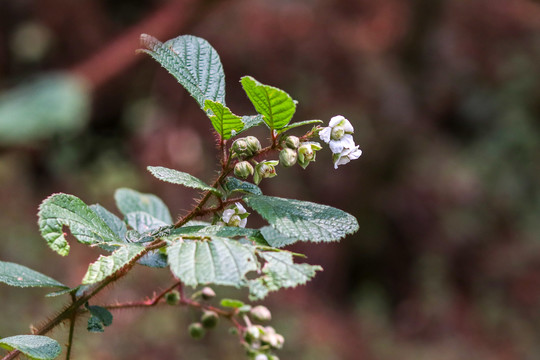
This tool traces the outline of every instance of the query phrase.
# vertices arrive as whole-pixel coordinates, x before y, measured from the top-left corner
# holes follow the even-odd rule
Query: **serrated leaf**
[[[113,318],[112,314],[106,308],[98,306],[86,306],[92,316],[88,319],[87,330],[90,332],[103,332],[105,327],[112,325]]]
[[[296,237],[292,237],[287,234],[283,234],[271,226],[266,226],[260,229],[261,234],[266,241],[269,245],[276,248],[280,248],[294,243],[300,240]]]
[[[240,308],[246,305],[240,300],[225,298],[221,300],[220,305],[224,307],[236,308]]]
[[[305,120],[307,121],[302,121],[291,124],[279,130],[279,133],[283,133],[284,132],[292,129],[298,127],[313,124],[317,123],[321,123],[324,121],[318,120]]]
[[[180,36],[162,43],[155,38],[144,33],[141,37],[141,45],[146,48],[141,51],[150,55],[178,80],[181,85],[191,94],[199,104],[201,108],[205,107],[205,100],[210,100],[219,102],[225,105],[225,76],[219,56],[215,49],[205,40],[194,36],[188,35]]]
[[[250,299],[256,300],[264,298],[269,292],[278,290],[282,288],[289,288],[304,284],[316,275],[316,271],[322,270],[321,266],[302,263],[298,264],[294,263],[293,254],[288,252],[281,251],[273,252],[258,252],[258,255],[266,261],[262,268],[263,276],[250,281]]]
[[[129,226],[130,226],[139,233],[142,234],[168,226],[168,224],[160,220],[145,212],[139,211],[134,212],[126,214],[126,220]]]
[[[100,255],[98,259],[93,263],[91,263],[82,281],[82,284],[92,284],[100,281],[104,279],[130,263],[145,250],[145,247],[134,244],[128,244],[120,247],[110,255],[106,256]]]
[[[119,218],[115,215],[102,206],[98,204],[90,205],[90,207],[109,227],[120,239],[124,239],[126,234],[127,230],[126,224]]]
[[[57,134],[65,135],[80,130],[85,124],[88,118],[90,110],[90,95],[89,88],[82,78],[75,76],[69,72],[63,72],[44,75],[4,92],[0,96],[0,143],[7,145],[31,143],[41,139],[49,138]]]
[[[98,215],[80,199],[72,195],[64,194],[61,193],[52,195],[41,203],[38,215],[39,219],[38,224],[42,235],[51,249],[64,256],[69,253],[69,246],[62,228],[65,226],[69,227],[71,234],[80,242],[84,244],[121,243],[120,239]]]
[[[168,209],[164,202],[161,199],[154,195],[141,193],[131,189],[122,188],[115,191],[115,199],[118,209],[126,216],[130,213],[140,211],[145,212],[162,221],[168,224],[172,224],[172,218]]]
[[[205,239],[196,240],[180,239],[167,248],[168,261],[172,272],[185,284],[193,287],[203,284],[207,284],[211,283],[221,285],[240,286],[245,285],[246,281],[244,277],[247,272],[257,270],[258,266],[252,247],[241,244],[237,241],[225,238],[217,237],[209,237]]]
[[[248,182],[242,181],[236,178],[232,177],[226,177],[223,187],[228,194],[238,191],[250,194],[257,195],[262,195],[261,189],[256,185]]]
[[[11,286],[22,287],[46,287],[69,288],[69,287],[47,276],[29,268],[15,263],[0,261],[0,282],[4,283]]]
[[[57,358],[61,352],[61,348],[57,341],[45,336],[37,335],[19,335],[0,339],[0,347],[4,348],[11,351],[15,349],[18,350],[29,358],[37,360],[51,360]]]
[[[244,76],[241,80],[242,85],[245,91],[258,113],[263,114],[263,119],[270,129],[274,130],[278,130],[286,126],[290,121],[295,113],[296,105],[292,98],[288,94],[282,90],[259,82],[252,77],[248,76]]]
[[[175,184],[179,184],[188,187],[205,191],[211,191],[220,196],[220,191],[206,184],[201,180],[187,173],[182,172],[172,169],[161,167],[156,167],[150,166],[146,168],[157,178],[163,181]]]
[[[232,113],[229,108],[222,104],[211,100],[206,100],[204,109],[207,113],[215,130],[222,138],[226,140],[241,132],[244,127],[244,124],[241,117]]]
[[[260,232],[258,230],[254,229],[238,227],[232,227],[216,225],[199,225],[197,226],[184,226],[173,230],[165,239],[171,241],[175,241],[185,236],[197,236],[201,237],[210,236],[224,237],[228,238],[241,237],[255,237],[260,236]]]
[[[247,205],[259,213],[275,230],[284,235],[287,240],[282,244],[274,241],[267,239],[271,246],[280,247],[290,243],[289,239],[296,239],[301,241],[324,242],[336,241],[358,230],[358,223],[355,217],[341,210],[328,206],[310,202],[262,195],[251,195],[243,198]]]

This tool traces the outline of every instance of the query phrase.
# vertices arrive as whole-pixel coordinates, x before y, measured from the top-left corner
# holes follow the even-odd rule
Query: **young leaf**
[[[127,231],[126,224],[122,220],[99,204],[90,205],[90,207],[109,227],[120,239],[124,239]]]
[[[291,124],[279,130],[279,133],[283,133],[284,132],[292,129],[298,127],[302,126],[307,125],[318,123],[322,123],[324,121],[318,120],[305,120],[307,121],[302,121]]]
[[[263,119],[270,129],[274,130],[278,130],[286,126],[290,121],[295,113],[296,105],[292,98],[284,91],[271,86],[262,84],[250,76],[244,76],[241,80],[242,85],[246,93],[256,109],[263,117]]]
[[[62,228],[68,226],[72,234],[78,241],[84,244],[121,243],[120,239],[111,229],[94,211],[78,198],[72,195],[64,194],[61,193],[52,195],[40,204],[38,216],[39,218],[38,223],[41,233],[51,249],[64,256],[69,253],[69,246]]]
[[[69,289],[69,287],[43,274],[21,265],[9,262],[0,261],[0,282],[4,283],[11,286],[22,287],[54,287],[58,288]]]
[[[134,244],[128,244],[120,247],[111,254],[112,255],[106,256],[100,255],[98,259],[93,263],[91,263],[82,281],[82,284],[92,284],[101,281],[118,270],[132,262],[133,260],[145,250],[145,247]]]
[[[246,304],[240,300],[225,298],[221,300],[220,305],[224,307],[236,308],[240,308],[244,306]]]
[[[206,100],[204,109],[209,117],[213,126],[216,131],[222,138],[226,140],[231,138],[231,136],[235,135],[241,132],[244,127],[244,124],[241,117],[233,114],[228,107],[218,102],[215,102],[211,100]],[[211,109],[211,113],[207,112]]]
[[[113,318],[112,314],[105,308],[98,306],[86,306],[92,316],[88,319],[87,330],[90,332],[104,332],[104,327],[112,325]]]
[[[168,209],[164,202],[156,196],[151,194],[145,194],[126,188],[120,188],[115,193],[115,198],[116,204],[120,211],[126,216],[130,213],[140,211],[145,212],[162,221],[168,224],[172,224],[172,218]]]
[[[147,49],[141,49],[141,51],[150,55],[178,80],[181,85],[191,94],[204,110],[206,99],[225,104],[225,76],[219,56],[215,49],[205,40],[197,37],[188,35],[180,36],[162,43],[154,37],[146,34],[141,34],[141,45]]]
[[[243,198],[247,205],[256,211],[265,219],[266,219],[275,230],[284,235],[285,238],[316,242],[324,241],[325,242],[336,241],[342,238],[348,234],[352,234],[358,230],[358,224],[355,217],[341,210],[328,206],[310,202],[259,195],[251,195]]]
[[[171,270],[184,284],[194,287],[199,285],[212,283],[220,285],[240,286],[245,285],[246,281],[244,277],[247,272],[257,270],[258,266],[254,253],[254,247],[243,245],[237,241],[226,238],[216,237],[208,237],[210,238],[197,240],[179,239],[167,248],[168,259]]]
[[[220,191],[206,184],[199,179],[187,173],[182,172],[172,169],[161,167],[156,167],[150,166],[146,168],[157,178],[163,181],[175,184],[179,184],[188,187],[205,191],[211,191],[220,196]]]
[[[293,258],[293,254],[288,252],[281,251],[273,252],[258,252],[258,255],[266,261],[262,268],[263,276],[250,281],[250,299],[255,300],[262,299],[271,291],[276,291],[282,288],[289,288],[304,284],[315,276],[316,271],[322,271],[321,267],[317,265],[301,264],[295,264]]]
[[[37,360],[51,360],[57,358],[61,352],[61,348],[57,341],[45,336],[35,335],[19,335],[0,339],[0,347],[4,348],[11,351],[15,349],[18,350],[29,358]]]
[[[224,184],[224,190],[229,194],[238,191],[250,194],[257,195],[262,195],[262,191],[258,186],[248,182],[245,182],[233,177],[226,177]]]

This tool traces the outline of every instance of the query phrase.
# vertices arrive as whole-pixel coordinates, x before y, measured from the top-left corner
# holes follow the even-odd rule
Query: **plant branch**
[[[75,324],[77,314],[78,313],[74,311],[71,315],[70,320],[70,324],[66,354],[66,360],[70,360],[71,351],[73,343],[73,339]],[[76,299],[75,294],[71,293],[72,303],[76,301]]]

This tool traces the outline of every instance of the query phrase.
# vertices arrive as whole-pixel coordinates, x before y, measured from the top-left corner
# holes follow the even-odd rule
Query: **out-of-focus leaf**
[[[4,283],[11,286],[22,287],[47,287],[68,288],[67,286],[45,275],[24,266],[14,263],[0,261],[0,282]]]
[[[40,77],[30,82],[17,87],[0,95],[0,143],[7,144],[19,144],[47,138],[53,135],[77,130],[84,126],[88,117],[90,106],[90,95],[87,87],[81,79],[67,73],[57,73]]]
[[[35,335],[19,335],[0,339],[0,347],[10,350],[16,349],[31,359],[40,360],[51,360],[57,358],[61,352],[61,348],[57,341],[45,336]]]
[[[115,192],[115,198],[116,204],[120,211],[125,215],[127,215],[132,212],[140,211],[145,212],[162,221],[168,224],[172,224],[172,218],[168,209],[164,202],[161,199],[154,195],[141,193],[131,189],[121,188]]]

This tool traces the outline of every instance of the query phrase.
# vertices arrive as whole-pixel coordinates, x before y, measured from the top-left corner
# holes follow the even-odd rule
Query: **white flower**
[[[246,210],[241,204],[237,202],[234,207],[224,210],[222,215],[222,219],[225,225],[229,226],[240,227],[245,227],[247,223],[247,217],[249,214]]]
[[[354,140],[351,134],[354,134],[354,129],[350,122],[344,117],[340,115],[330,118],[329,126],[324,128],[318,133],[321,140],[329,144],[329,146],[333,154],[339,154],[346,148],[351,149],[355,147]]]
[[[362,152],[359,148],[359,146],[356,146],[352,148],[346,148],[340,153],[333,153],[334,168],[337,169],[339,165],[343,165],[348,163],[352,160],[356,160],[357,159],[361,156]]]

